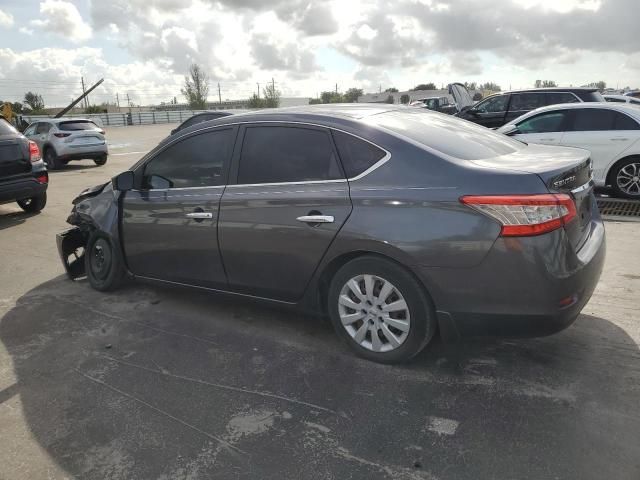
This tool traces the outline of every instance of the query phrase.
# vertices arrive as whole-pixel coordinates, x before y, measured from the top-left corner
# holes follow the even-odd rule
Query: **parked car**
[[[514,120],[497,131],[529,143],[539,143],[583,148],[590,151],[593,164],[593,177],[596,185],[601,186],[610,185],[617,196],[628,198],[640,198],[640,109],[624,103],[591,103],[555,105],[535,110]]]
[[[449,102],[449,98],[445,96],[446,97],[428,97],[419,99],[410,103],[411,107],[426,108],[435,111],[448,114],[453,114],[457,112],[457,109],[455,105]]]
[[[633,91],[629,91],[623,94],[626,96],[630,96],[636,98],[640,98],[640,90],[637,90]]]
[[[177,127],[171,131],[171,135],[172,135],[193,125],[206,121],[212,120],[223,117],[227,116],[232,115],[232,113],[221,111],[212,111],[206,112],[198,113],[190,117],[184,121]]]
[[[626,103],[634,105],[640,105],[640,99],[635,98],[627,95],[608,94],[603,96],[605,101],[613,103]]]
[[[46,193],[48,184],[48,174],[36,143],[27,139],[4,118],[0,117],[0,203],[16,202],[25,211],[31,213],[37,213],[45,207],[47,199]]]
[[[92,159],[96,165],[104,165],[107,161],[108,149],[104,130],[92,121],[87,119],[51,118],[53,119],[40,120],[32,124],[24,131],[24,135],[29,139],[37,143],[46,164],[51,169],[58,169],[73,160]]]
[[[473,106],[462,110],[456,116],[490,128],[497,128],[534,109],[549,105],[576,102],[600,102],[604,101],[603,97],[596,88],[558,88],[545,88],[504,92],[498,93],[487,97]]]
[[[424,109],[364,104],[306,107],[241,114],[196,125],[166,139],[126,172],[76,198],[68,221],[75,227],[57,236],[62,261],[71,278],[86,274],[91,286],[98,290],[114,290],[126,276],[260,298],[328,314],[337,332],[360,356],[379,362],[399,362],[415,356],[439,330],[446,340],[461,335],[540,335],[553,333],[570,325],[592,294],[603,266],[605,238],[590,180],[591,159],[585,150],[524,144],[479,126]],[[73,252],[87,252],[77,260]]]

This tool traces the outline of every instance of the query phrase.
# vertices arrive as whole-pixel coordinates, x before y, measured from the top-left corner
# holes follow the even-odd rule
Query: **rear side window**
[[[573,94],[569,92],[547,92],[546,95],[546,105],[552,105],[566,103],[578,103],[579,99]]]
[[[477,105],[476,109],[481,112],[486,113],[491,113],[502,112],[506,111],[508,96],[506,95],[499,95],[495,97],[492,97]]]
[[[314,181],[340,179],[344,178],[338,164],[328,132],[320,130],[293,127],[273,126],[261,126],[257,127],[248,127],[245,132],[239,169],[238,184],[252,184]]]
[[[554,132],[562,131],[564,121],[567,115],[566,109],[561,111],[556,111],[543,113],[532,117],[518,124],[518,129],[522,134]]]
[[[584,102],[604,102],[604,96],[598,91],[578,91],[577,94]]]
[[[17,131],[10,123],[3,119],[0,119],[0,135],[14,134],[18,132]]]
[[[48,123],[44,122],[41,122],[37,124],[36,131],[37,134],[44,134],[48,133],[51,127],[52,126]]]
[[[629,101],[629,103],[637,105],[640,105],[640,100],[633,100],[633,99]]]
[[[511,103],[509,107],[509,111],[530,111],[545,105],[545,98],[544,94],[536,93],[518,93],[511,95]]]
[[[348,134],[333,130],[332,134],[338,149],[339,155],[348,178],[353,178],[361,174],[370,168],[386,156],[386,152],[370,143]]]
[[[614,121],[614,112],[610,110],[598,109],[577,109],[575,111],[573,131],[604,131],[613,129]]]
[[[614,130],[636,130],[640,129],[638,122],[634,120],[630,117],[622,113],[618,112],[614,112]]]
[[[145,189],[157,187],[152,176],[157,176],[168,182],[169,188],[205,187],[223,185],[224,179],[225,165],[230,154],[232,139],[232,129],[225,129],[201,134],[189,137],[174,144],[159,153],[149,162],[145,165],[142,186]]]
[[[58,125],[58,129],[62,131],[79,131],[86,130],[99,129],[99,127],[94,123],[90,121],[69,121],[67,122],[60,122]]]
[[[627,102],[623,99],[609,97],[605,97],[605,100],[608,102],[621,103],[625,103]]]

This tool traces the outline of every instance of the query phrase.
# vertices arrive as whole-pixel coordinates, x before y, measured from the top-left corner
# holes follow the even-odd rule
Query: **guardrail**
[[[113,126],[144,125],[174,123],[181,123],[195,114],[204,112],[204,110],[185,110],[181,111],[158,111],[119,113],[83,114],[69,115],[69,118],[86,118],[92,120],[100,126]],[[22,115],[22,118],[30,124],[36,121],[53,118],[53,115]]]

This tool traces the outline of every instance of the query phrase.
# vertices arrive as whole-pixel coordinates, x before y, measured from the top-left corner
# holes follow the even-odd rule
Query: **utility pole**
[[[379,86],[379,93],[381,93],[381,83]]]
[[[81,75],[81,81],[84,98],[84,102],[85,108],[88,108],[88,100],[86,96],[85,86],[84,81],[84,79]]]
[[[335,92],[337,95],[338,91],[338,85],[336,82],[335,88]]]
[[[127,102],[129,109],[129,113],[131,113],[131,104],[128,92],[127,91],[126,97],[127,95]]]
[[[257,96],[258,100],[260,97],[260,85],[258,81],[257,83],[257,87],[258,91]]]
[[[219,103],[222,104],[221,95],[220,83],[218,82],[217,86],[218,86]]]
[[[272,91],[275,96],[275,82],[273,76],[272,78]]]
[[[118,108],[119,110],[120,106],[120,105],[118,93],[116,93],[116,100]]]

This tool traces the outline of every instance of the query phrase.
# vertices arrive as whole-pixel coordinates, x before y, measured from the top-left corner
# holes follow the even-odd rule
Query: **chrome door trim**
[[[308,215],[304,216],[296,217],[296,220],[301,222],[308,223],[333,223],[335,220],[334,216],[326,215]]]
[[[213,217],[213,213],[211,212],[191,212],[184,215],[188,218],[199,219],[212,219]]]

